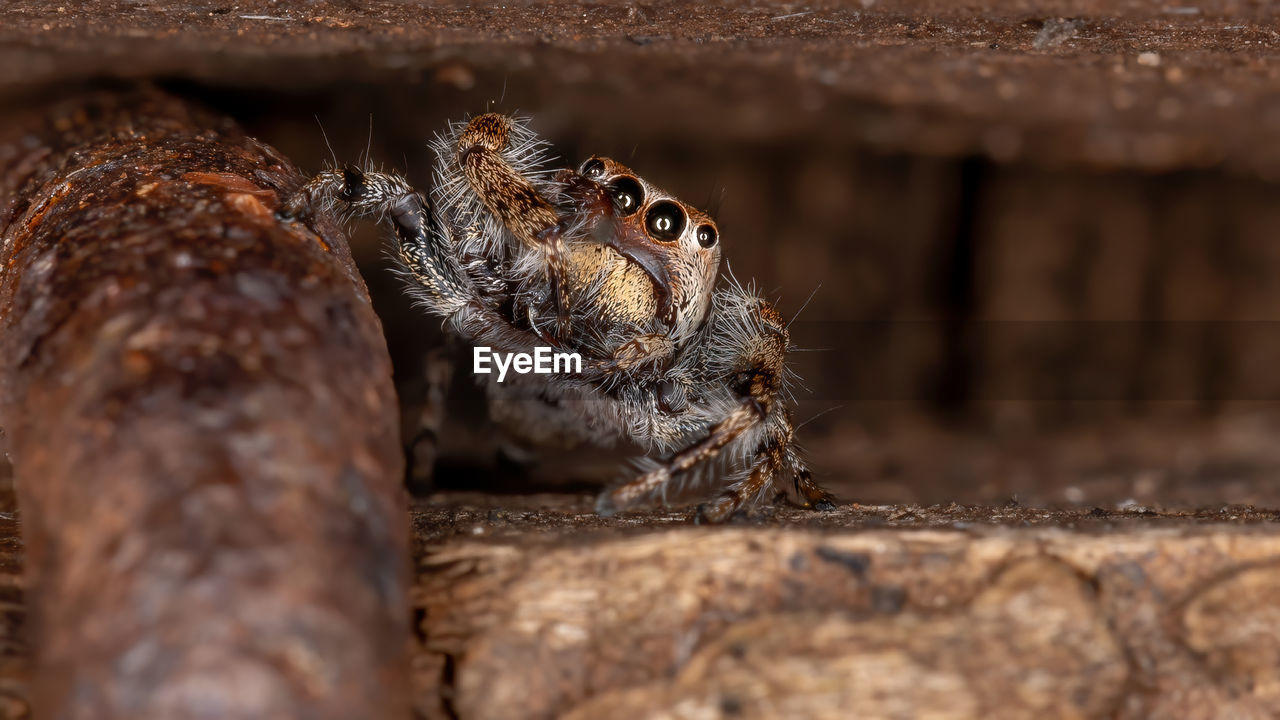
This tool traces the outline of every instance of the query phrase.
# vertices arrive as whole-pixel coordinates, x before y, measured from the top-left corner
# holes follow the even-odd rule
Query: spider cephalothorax
[[[594,157],[585,162],[577,173],[562,170],[557,176],[564,188],[562,192],[578,212],[589,206],[591,211],[582,214],[589,242],[579,242],[573,249],[576,287],[585,287],[596,281],[595,267],[602,262],[595,258],[621,255],[632,262],[609,275],[598,296],[602,299],[625,298],[632,312],[613,312],[608,319],[625,322],[642,322],[651,317],[674,343],[681,343],[693,336],[705,318],[718,271],[720,256],[718,228],[710,217],[642,179],[628,168],[608,158]],[[648,276],[651,286],[629,281],[633,268],[639,268]],[[610,207],[594,207],[601,189],[607,197]]]
[[[769,304],[732,279],[715,289],[720,255],[719,232],[713,220],[608,158],[592,157],[577,170],[546,171],[546,146],[522,123],[493,113],[451,127],[435,144],[437,163],[431,201],[395,175],[350,169],[321,172],[285,206],[285,216],[301,217],[312,203],[335,200],[359,214],[384,214],[396,233],[397,248],[422,303],[467,341],[509,353],[529,353],[547,343],[582,355],[581,373],[517,376],[500,385],[489,379],[490,409],[507,422],[572,440],[608,444],[627,439],[666,457],[640,460],[641,475],[602,494],[597,507],[603,515],[667,496],[670,486],[711,475],[727,475],[726,488],[715,501],[699,507],[699,519],[721,522],[749,501],[782,497],[807,508],[833,508],[830,496],[813,481],[797,450],[789,405],[786,324]]]

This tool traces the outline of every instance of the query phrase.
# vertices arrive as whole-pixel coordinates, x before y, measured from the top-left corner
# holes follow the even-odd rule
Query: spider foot
[[[713,525],[724,524],[730,521],[739,510],[740,504],[735,498],[728,496],[723,496],[711,502],[701,504],[697,507],[693,518],[695,523],[699,525]]]
[[[610,491],[605,491],[599,495],[595,504],[595,510],[598,515],[602,517],[613,517],[620,509],[612,496],[614,494]]]

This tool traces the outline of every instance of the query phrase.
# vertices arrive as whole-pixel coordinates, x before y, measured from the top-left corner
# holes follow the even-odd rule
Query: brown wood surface
[[[0,133],[0,414],[20,504],[32,666],[29,698],[38,717],[122,719],[398,716],[406,714],[407,528],[390,364],[377,318],[341,234],[327,215],[310,227],[278,220],[273,212],[303,178],[279,152],[243,134],[231,121],[157,92],[91,93],[5,115]]]
[[[421,509],[415,520],[420,544],[416,596],[422,652],[415,663],[418,711],[431,718],[712,718],[841,717],[932,718],[1269,718],[1280,712],[1280,619],[1273,600],[1280,587],[1280,538],[1273,513],[1237,508],[1199,514],[1046,511],[1027,507],[847,507],[823,516],[785,510],[735,527],[699,528],[682,525],[685,513],[644,513],[605,522],[588,515],[583,502],[554,497],[477,510],[500,499],[464,495]]]

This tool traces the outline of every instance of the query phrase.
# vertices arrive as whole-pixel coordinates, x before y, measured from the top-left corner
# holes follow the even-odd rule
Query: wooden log
[[[977,513],[998,522],[1044,514],[1047,525],[1084,525],[1075,531],[1046,527],[1023,529],[821,531],[793,526],[671,530],[634,533],[546,534],[547,515],[537,514],[538,532],[505,537],[448,540],[424,556],[418,588],[424,651],[418,666],[443,671],[420,691],[441,701],[440,718],[679,718],[862,717],[1015,718],[1273,717],[1280,709],[1280,619],[1272,600],[1280,586],[1280,537],[1268,526],[1195,526],[1147,518],[1145,526],[1108,527],[1107,521],[1081,514],[1012,510],[1008,519],[986,509]],[[846,510],[831,526],[849,525],[859,512]],[[481,520],[474,532],[490,532]]]
[[[380,327],[342,236],[331,220],[320,218],[317,232],[274,218],[280,197],[303,180],[288,160],[225,120],[153,92],[85,96],[6,117],[0,145],[0,414],[15,468],[26,545],[34,655],[33,707],[41,718],[391,718],[407,716],[407,535],[394,395]]]

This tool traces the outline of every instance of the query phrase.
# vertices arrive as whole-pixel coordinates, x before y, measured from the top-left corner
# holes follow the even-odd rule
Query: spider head
[[[564,177],[568,195],[594,241],[611,248],[644,271],[652,282],[658,319],[667,327],[670,336],[677,341],[692,336],[706,316],[720,261],[719,230],[711,217],[649,183],[622,164],[605,157],[591,157],[577,171]]]

